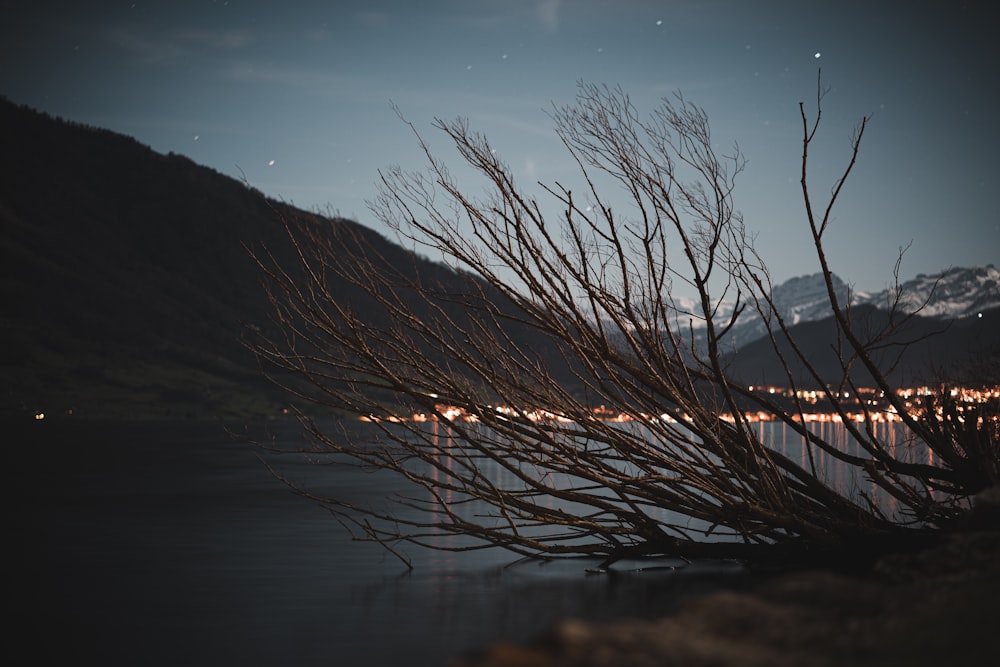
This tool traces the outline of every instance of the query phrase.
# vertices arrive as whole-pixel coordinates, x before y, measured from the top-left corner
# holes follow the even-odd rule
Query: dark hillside
[[[128,137],[56,119],[0,99],[0,315],[0,416],[65,415],[132,417],[181,416],[260,416],[276,414],[288,400],[265,380],[256,360],[240,342],[248,327],[268,331],[272,312],[260,284],[261,273],[244,247],[269,248],[284,267],[294,264],[281,218],[293,219],[350,230],[339,238],[364,238],[393,270],[419,271],[424,280],[458,291],[477,280],[420,258],[354,222],[320,217],[271,201],[244,184],[175,154],[162,155]],[[988,310],[983,317],[955,322],[946,333],[916,344],[901,370],[908,377],[928,377],[933,370],[960,367],[997,374],[998,313]],[[780,382],[773,353],[761,340],[743,347],[733,361],[733,368],[750,383]],[[823,365],[832,361],[830,322],[817,321],[796,328],[811,358]],[[331,290],[371,322],[380,317],[380,309],[359,289],[342,283]],[[511,341],[553,361],[560,357],[554,344],[512,324]],[[917,337],[943,327],[939,320],[915,320],[909,335]],[[462,322],[461,306],[453,305],[450,317]],[[347,242],[337,248],[346,260],[352,252]]]
[[[266,395],[255,361],[238,344],[242,322],[266,316],[255,270],[241,246],[241,241],[280,241],[282,232],[267,201],[241,184],[179,156],[158,154],[128,137],[64,122],[5,102],[0,107],[0,222],[0,260],[3,266],[3,411],[129,415],[221,414],[274,409],[258,401]]]
[[[1000,384],[1000,310],[992,309],[974,316],[949,321],[935,318],[915,316],[888,341],[878,356],[883,369],[894,383],[904,387],[933,384],[942,380],[975,384]],[[837,383],[842,374],[836,352],[837,338],[835,323],[831,316],[824,319],[799,324],[791,328],[795,340],[827,382]],[[770,340],[762,338],[742,346],[730,360],[732,374],[750,384],[771,384],[781,386],[788,385]],[[854,307],[852,315],[859,332],[876,332],[887,326],[888,317],[885,312],[868,305]],[[852,378],[862,386],[872,386],[870,375],[858,364],[854,365]],[[803,388],[816,388],[815,383],[807,379],[802,365],[794,365],[792,370]],[[785,341],[780,347],[785,357],[789,356],[790,347]],[[900,352],[905,346],[905,352],[900,358]]]
[[[4,267],[0,290],[5,308],[2,317],[0,413],[8,415],[35,413],[122,416],[225,416],[274,414],[284,400],[263,378],[255,358],[239,343],[246,324],[267,330],[271,311],[260,285],[260,273],[243,246],[268,247],[283,265],[293,265],[281,218],[312,218],[315,224],[347,225],[372,243],[393,266],[412,266],[443,284],[460,277],[445,267],[422,260],[360,225],[346,220],[327,220],[269,200],[245,185],[175,154],[161,155],[128,137],[58,120],[2,100],[0,110],[0,263]],[[359,290],[342,286],[335,290],[358,311],[377,318],[377,310]]]

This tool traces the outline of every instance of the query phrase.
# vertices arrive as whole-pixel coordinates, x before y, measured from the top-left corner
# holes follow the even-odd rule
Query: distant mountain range
[[[247,418],[276,415],[288,399],[266,380],[254,356],[240,343],[247,327],[273,331],[270,306],[260,286],[260,274],[243,245],[266,245],[281,262],[295,263],[279,217],[320,217],[271,200],[243,184],[176,154],[162,155],[126,136],[64,121],[0,99],[0,304],[0,418],[36,414],[129,417]],[[937,348],[918,348],[912,373],[925,375],[934,367],[960,362],[959,353],[999,358],[997,270],[991,267],[947,270],[938,276],[920,276],[902,286],[920,298],[937,279],[938,286],[918,322],[941,329],[944,321],[952,322]],[[780,305],[822,352],[828,345],[820,281],[815,276],[793,279],[775,289]],[[389,263],[408,266],[445,284],[450,280],[469,280],[436,263],[421,259],[352,220],[323,220],[324,224],[345,225],[376,246]],[[773,376],[773,362],[755,339],[754,323],[741,323],[732,368],[751,379]],[[363,292],[344,284],[335,291],[362,313],[377,311]],[[857,305],[876,314],[890,294],[857,294]],[[513,339],[541,350],[552,343],[522,330]]]
[[[1000,307],[1000,272],[992,264],[984,267],[951,268],[932,275],[919,274],[916,278],[902,282],[897,289],[886,289],[876,293],[854,292],[850,294],[852,305],[870,305],[886,311],[896,303],[897,308],[908,313],[918,312],[927,317],[957,319]],[[811,275],[791,279],[775,288],[775,297],[784,314],[793,324],[820,319],[828,314],[829,309],[825,283],[821,272]],[[835,274],[832,279],[842,303],[847,303],[848,286]]]
[[[921,317],[947,321],[973,317],[1000,308],[1000,271],[991,264],[984,267],[951,268],[932,275],[919,274],[916,278],[902,282],[897,288],[871,293],[853,290],[835,274],[831,278],[839,303],[843,306],[849,303],[856,308],[872,307],[885,312],[894,307],[901,313],[918,313]],[[796,325],[823,320],[830,316],[830,304],[825,281],[822,272],[790,279],[774,287],[773,294],[777,309],[786,323]],[[763,336],[766,332],[763,322],[747,313],[739,321],[732,332],[733,346],[739,348]]]
[[[1000,271],[991,264],[984,267],[953,268],[931,275],[920,274],[915,278],[902,283],[898,292],[901,296],[899,303],[901,309],[908,312],[919,311],[922,316],[949,319],[957,319],[967,317],[977,317],[982,313],[1000,307]],[[856,303],[866,303],[884,309],[891,304],[896,295],[895,290],[886,290],[872,295],[859,294]]]

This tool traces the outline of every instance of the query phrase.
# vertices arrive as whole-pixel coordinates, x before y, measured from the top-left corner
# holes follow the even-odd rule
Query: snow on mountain
[[[899,306],[903,311],[912,312],[920,309],[920,314],[927,317],[949,319],[973,316],[985,310],[1000,307],[1000,271],[991,264],[984,267],[953,268],[931,275],[920,274],[915,278],[900,284]],[[882,309],[890,307],[896,295],[896,290],[888,289],[861,299],[856,299],[854,303],[867,303]]]
[[[888,311],[898,296],[898,308],[909,313],[919,310],[920,316],[942,319],[955,319],[972,316],[989,309],[1000,307],[1000,271],[991,264],[984,267],[953,268],[929,275],[922,274],[899,285],[899,289],[892,288],[873,293],[855,291],[835,274],[831,278],[839,303],[845,306],[850,296],[852,305],[869,305]],[[790,279],[773,288],[773,297],[778,311],[789,326],[830,317],[830,304],[822,272]],[[735,349],[766,334],[766,329],[758,316],[748,311],[741,318],[730,334],[730,346]]]
[[[830,307],[826,284],[822,273],[792,278],[774,287],[772,292],[776,308],[788,326],[810,321],[821,319],[829,315]],[[755,312],[746,310],[730,333],[728,346],[735,349],[766,334],[766,329],[763,322]],[[846,303],[851,289],[836,274],[830,277],[840,304]]]
[[[773,293],[775,305],[787,323],[791,325],[822,318],[829,314],[830,308],[826,283],[821,272],[812,275],[793,278],[775,287]],[[831,281],[839,302],[844,304],[848,297],[849,287],[838,277],[832,274]]]
[[[981,267],[965,267],[951,268],[931,275],[921,274],[894,287],[877,292],[858,291],[835,275],[830,276],[840,307],[850,304],[854,307],[868,305],[887,312],[898,299],[897,307],[901,312],[912,313],[918,311],[921,317],[947,320],[973,317],[981,312],[1000,307],[1000,271],[991,264]],[[831,308],[823,273],[817,273],[792,278],[772,288],[775,306],[788,326],[821,320],[831,316]],[[767,330],[760,316],[751,308],[747,308],[725,338],[724,349],[733,352],[765,335]],[[704,342],[704,320],[694,316],[689,323],[682,314],[679,318],[682,330],[691,324],[696,341]],[[692,298],[677,297],[676,305],[682,313],[699,313],[699,307]],[[722,303],[717,313],[717,323],[727,321],[732,311],[732,304]]]

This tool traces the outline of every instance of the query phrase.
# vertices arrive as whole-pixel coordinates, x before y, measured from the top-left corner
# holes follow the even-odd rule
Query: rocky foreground
[[[826,571],[794,571],[770,578],[749,591],[716,593],[688,601],[675,615],[655,621],[624,620],[600,626],[567,619],[529,646],[497,644],[481,654],[456,660],[451,667],[558,667],[749,666],[904,665],[908,667],[999,664],[1000,644],[1000,533],[995,522],[997,505],[990,509],[992,519],[949,534],[938,546],[918,553],[898,554],[881,559],[872,572],[852,576]]]

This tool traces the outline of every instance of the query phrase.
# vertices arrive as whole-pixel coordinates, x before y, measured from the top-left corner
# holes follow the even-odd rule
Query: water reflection
[[[284,665],[373,664],[444,665],[450,656],[502,639],[523,642],[566,615],[601,621],[619,616],[653,616],[669,612],[686,596],[745,583],[747,574],[732,563],[701,563],[683,570],[652,570],[647,562],[620,563],[614,576],[586,577],[589,561],[525,561],[509,567],[514,557],[496,548],[464,554],[411,549],[415,570],[411,574],[377,545],[355,542],[327,512],[274,480],[244,444],[232,440],[219,425],[62,423],[48,419],[30,426],[38,429],[13,434],[17,459],[12,464],[24,484],[16,490],[24,505],[14,543],[23,546],[24,561],[15,571],[33,586],[23,606],[24,636],[36,646],[38,662],[89,662],[106,665]],[[343,494],[357,502],[382,502],[387,495],[408,490],[397,480],[340,465],[317,466],[288,457],[281,469],[320,492]],[[800,438],[775,424],[762,424],[760,434],[786,455],[802,456]],[[446,431],[438,432],[443,476],[452,470]],[[273,436],[290,445],[299,441],[297,426],[278,426]],[[830,440],[840,438],[834,425],[815,424]],[[851,483],[829,466],[835,484]]]
[[[748,424],[760,442],[812,473],[821,481],[837,492],[865,504],[870,502],[888,517],[901,518],[904,510],[894,496],[883,489],[860,466],[846,463],[834,454],[810,443],[806,437],[784,422],[759,420]],[[491,512],[496,515],[496,508],[450,490],[446,487],[457,480],[451,475],[456,466],[468,466],[469,462],[463,452],[456,458],[451,454],[457,442],[447,424],[427,420],[424,425],[429,431],[440,468],[432,470],[433,479],[444,487],[442,501],[453,510],[466,503],[467,516],[483,516]],[[926,445],[916,440],[900,421],[880,420],[867,425],[858,424],[858,428],[867,429],[867,438],[878,443],[892,457],[902,462],[935,465],[935,455]],[[871,456],[854,437],[850,429],[840,421],[829,419],[806,422],[808,432],[842,454],[864,460],[871,460]],[[512,471],[490,460],[476,459],[482,473],[499,488],[511,491],[521,491],[528,488]],[[665,510],[647,508],[650,515],[665,522],[695,530],[709,526]],[[539,507],[569,511],[593,511],[551,496],[539,495],[533,498]],[[546,475],[546,483],[562,488],[568,488],[581,481],[567,474],[555,475],[547,471],[530,471],[535,476]],[[616,427],[639,432],[639,436],[649,432],[638,422],[625,422]],[[441,541],[450,545],[461,543],[452,536],[442,534]],[[660,435],[650,433],[649,438],[653,441]]]
[[[882,489],[859,467],[842,462],[833,455],[817,447],[809,447],[805,438],[785,423],[760,421],[756,425],[758,438],[776,451],[796,462],[806,470],[815,470],[816,476],[839,493],[855,498],[867,496],[889,517],[900,518],[901,509],[896,498]],[[934,465],[938,463],[934,454],[924,443],[917,441],[899,421],[876,421],[871,424],[870,439],[880,442],[890,456],[902,462]],[[871,458],[843,423],[830,420],[807,422],[806,427],[810,433],[830,444],[840,452],[861,458]]]
[[[377,545],[355,542],[320,506],[295,495],[271,477],[246,446],[231,440],[218,425],[61,424],[45,419],[43,429],[13,436],[18,443],[15,469],[23,472],[23,535],[15,535],[14,544],[25,545],[16,572],[32,585],[20,607],[24,627],[16,632],[32,645],[36,662],[56,664],[147,665],[444,665],[451,656],[498,640],[525,641],[560,618],[571,615],[598,620],[619,615],[654,615],[667,612],[681,597],[723,585],[741,585],[744,573],[733,566],[672,572],[621,573],[617,578],[584,576],[585,562],[525,562],[509,567],[513,556],[496,549],[458,555],[421,549],[411,553],[416,569],[411,574]],[[387,480],[339,465],[316,466],[288,460],[282,469],[325,490],[347,494],[360,502],[376,500],[399,489]],[[291,430],[276,435],[292,442],[298,434]]]

